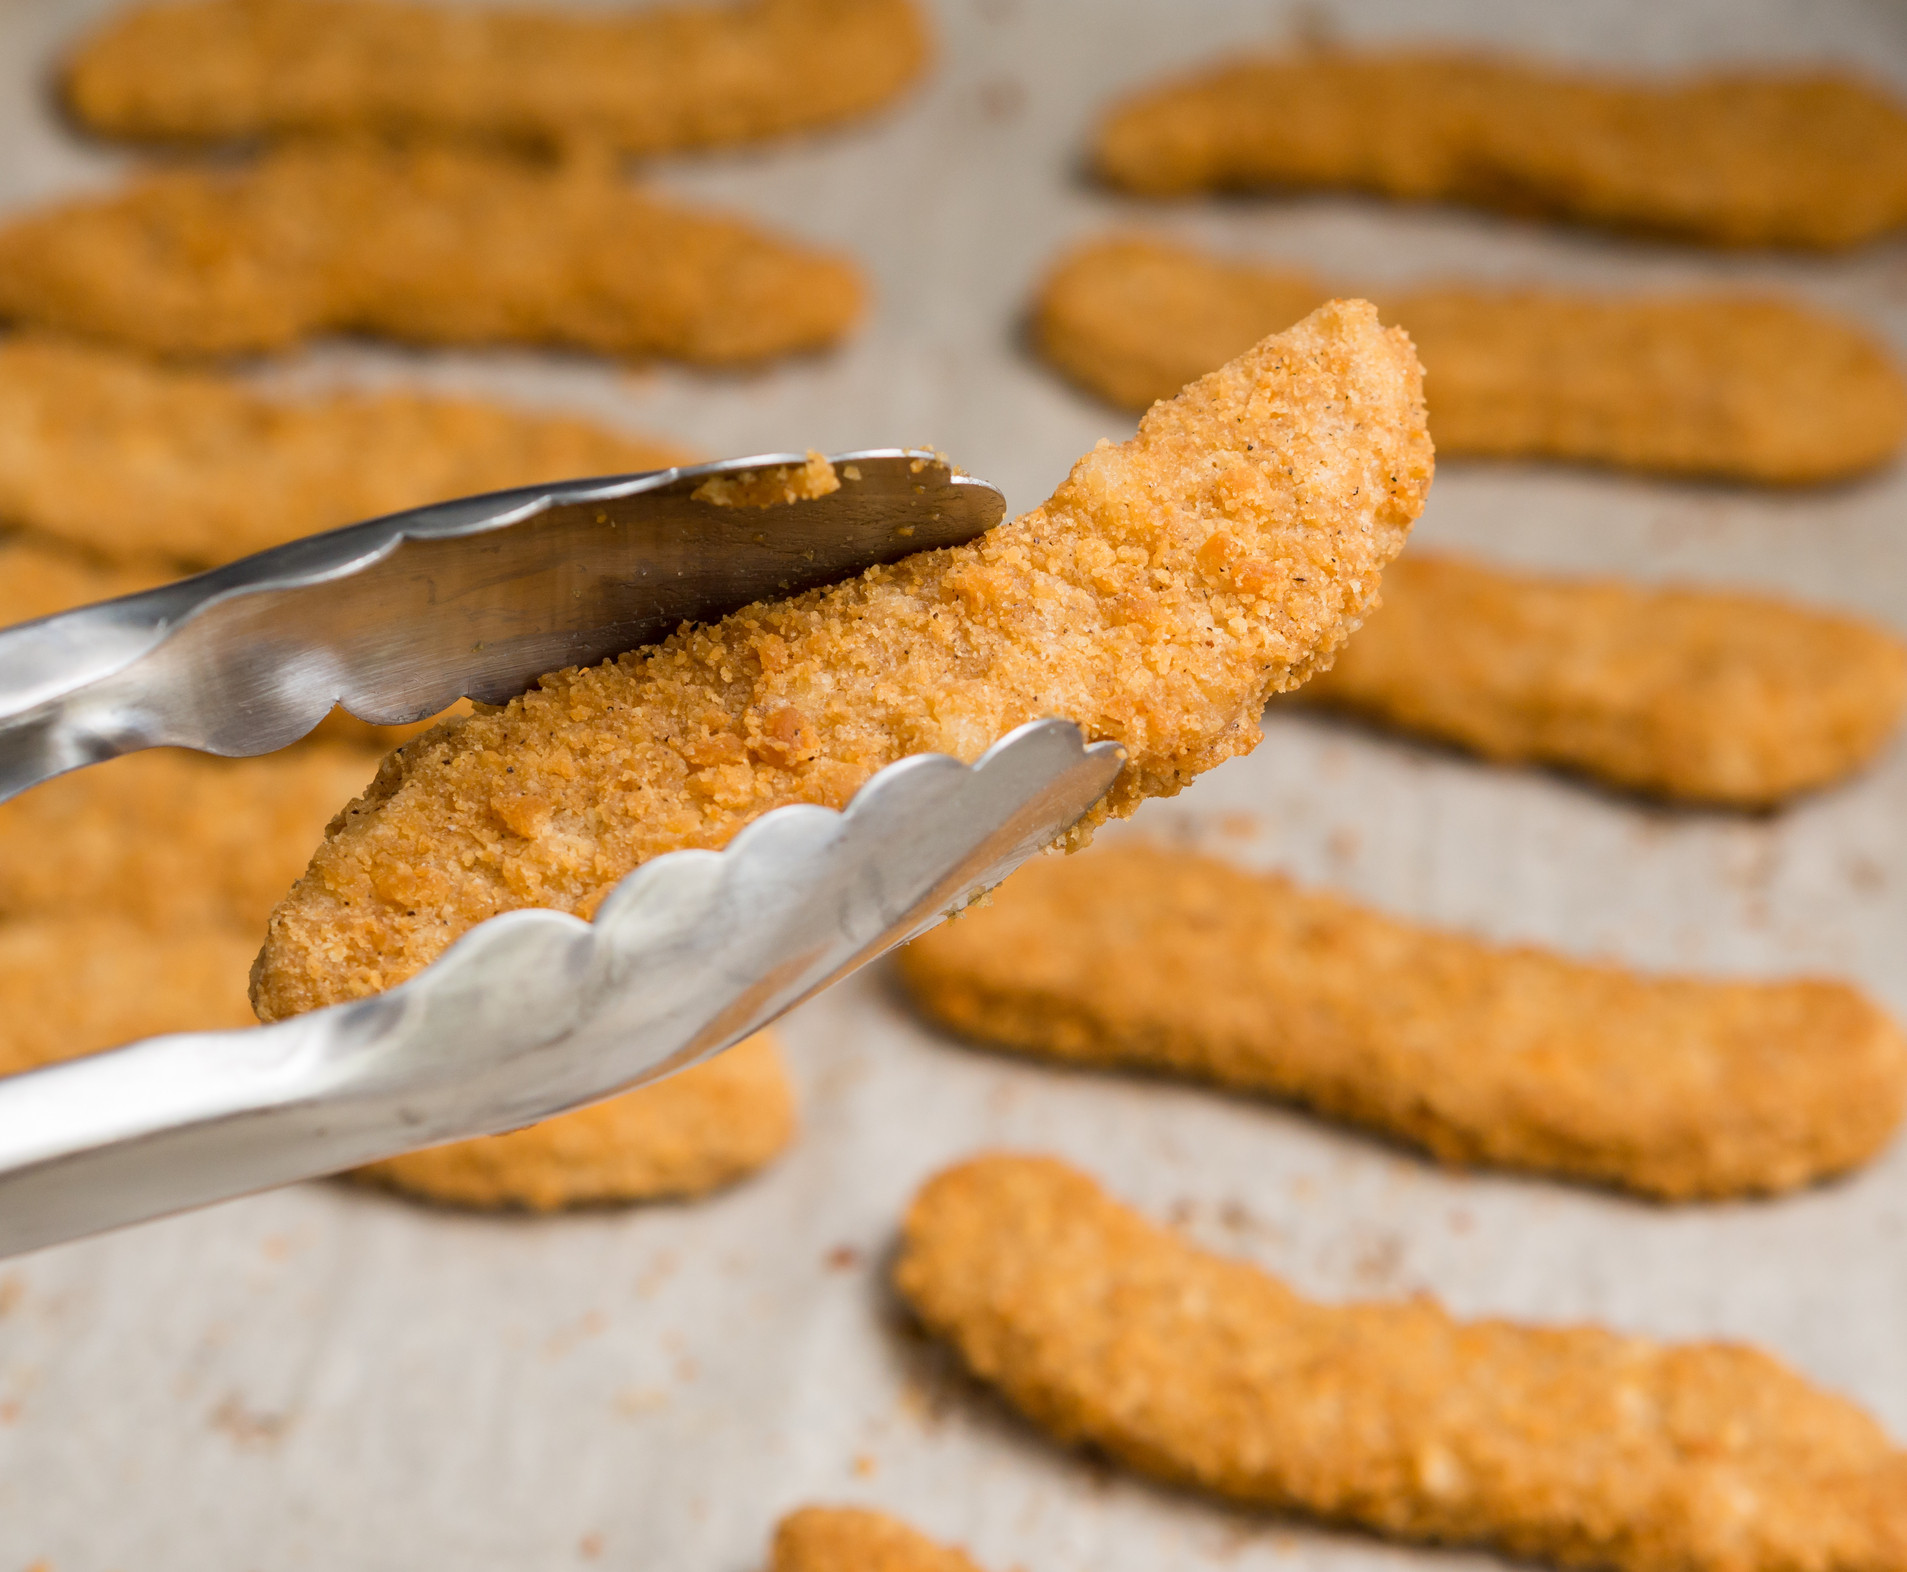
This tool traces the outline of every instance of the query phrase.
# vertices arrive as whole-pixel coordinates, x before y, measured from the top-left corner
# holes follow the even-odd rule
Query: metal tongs
[[[413,979],[384,994],[254,1029],[170,1035],[0,1080],[0,1255],[19,1252],[448,1141],[509,1130],[601,1099],[710,1057],[992,886],[1078,820],[1113,782],[1124,756],[1114,744],[1087,745],[1071,723],[1045,719],[1008,734],[971,767],[944,755],[915,755],[877,773],[843,811],[791,805],[762,816],[721,851],[683,851],[653,859],[620,882],[590,923],[550,910],[511,911],[481,924]],[[718,505],[705,483],[804,463],[788,453],[504,492],[424,508],[293,542],[179,583],[0,631],[0,800],[65,771],[162,744],[230,756],[261,754],[297,741],[339,702],[365,721],[390,724],[422,719],[463,696],[502,703],[551,670],[599,661],[752,602],[836,581],[910,553],[969,541],[1002,518],[1001,494],[928,453],[889,449],[834,456],[838,491],[769,507]]]

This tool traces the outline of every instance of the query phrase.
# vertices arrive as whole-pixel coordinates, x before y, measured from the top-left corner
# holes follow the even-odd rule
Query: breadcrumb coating
[[[1496,762],[1556,764],[1628,789],[1675,800],[1740,808],[1766,808],[1841,779],[1870,762],[1895,734],[1907,697],[1907,648],[1897,636],[1861,620],[1759,595],[1508,572],[1458,558],[1410,553],[1385,574],[1383,605],[1338,657],[1293,698],[1336,707],[1468,749]]]
[[[139,752],[47,781],[0,805],[0,919],[59,912],[109,914],[162,933],[206,926],[229,927],[256,940],[275,903],[308,860],[309,847],[344,798],[361,789],[377,768],[376,756],[359,747],[315,742],[274,754],[235,762],[171,748]]]
[[[1400,921],[1339,897],[1200,857],[1128,842],[1073,859],[1040,859],[1013,876],[992,901],[906,946],[899,968],[917,1004],[938,1022],[977,1039],[1060,1062],[1155,1070],[1290,1099],[1425,1148],[1444,1162],[1530,1170],[1615,1185],[1669,1201],[1787,1191],[1870,1160],[1897,1130],[1907,1098],[1907,1041],[1883,1012],[1847,984],[1813,979],[1766,982],[1649,975]]]
[[[166,356],[212,356],[283,350],[321,333],[354,331],[420,344],[527,344],[570,347],[638,360],[662,357],[709,365],[748,363],[831,345],[861,314],[864,290],[857,268],[841,257],[776,237],[743,220],[687,208],[631,189],[596,159],[546,166],[468,151],[323,144],[288,147],[241,166],[182,166],[143,174],[117,193],[73,198],[0,226],[0,317]]]
[[[894,1517],[866,1509],[838,1507],[805,1507],[785,1516],[776,1528],[768,1572],[981,1572],[977,1565],[958,1550],[938,1544]]]
[[[1334,52],[1227,62],[1129,95],[1114,105],[1097,130],[1092,158],[1104,180],[1154,197],[1210,190],[1341,187],[1402,199],[1451,201],[1726,246],[1848,247],[1887,233],[1907,219],[1907,113],[1880,85],[1831,70],[1727,70],[1679,77],[1602,74],[1503,56],[1426,51]]]
[[[682,847],[717,847],[762,813],[790,801],[841,806],[874,771],[913,753],[939,750],[970,761],[1017,724],[1055,714],[1126,746],[1128,763],[1095,817],[1122,812],[1255,745],[1265,696],[1304,681],[1356,625],[1424,500],[1433,465],[1410,342],[1362,302],[1335,302],[1150,411],[1130,443],[1096,447],[1045,505],[964,547],[916,555],[831,588],[754,606],[591,669],[557,672],[505,707],[426,734],[390,757],[372,788],[338,817],[306,874],[276,912],[254,974],[253,1002],[266,1020],[386,989],[412,975],[478,922],[512,907],[549,907],[586,915],[639,862]]]
[[[61,540],[110,561],[159,561],[184,571],[213,567],[301,536],[444,499],[558,479],[655,469],[691,461],[685,449],[562,415],[540,414],[474,399],[396,392],[339,392],[295,398],[267,396],[226,375],[161,368],[120,351],[25,335],[0,342],[0,521]]]
[[[795,1101],[775,1034],[764,1030],[706,1062],[646,1087],[524,1129],[407,1154],[356,1169],[353,1177],[414,1196],[457,1207],[545,1212],[572,1207],[700,1195],[732,1183],[764,1166],[787,1146],[795,1132]]]
[[[1792,486],[1848,479],[1890,462],[1907,439],[1907,382],[1884,343],[1855,324],[1793,301],[1736,293],[1615,297],[1535,289],[1443,286],[1382,293],[1381,309],[1410,332],[1426,367],[1433,436],[1444,456],[1546,459],[1684,476]],[[1034,339],[1044,358],[1086,391],[1137,410],[1302,314],[1332,293],[1327,284],[1299,269],[1228,261],[1161,240],[1127,236],[1092,241],[1065,256],[1043,282],[1034,305]]]
[[[878,110],[919,77],[928,58],[926,21],[911,0],[751,0],[745,4],[646,6],[635,11],[454,6],[374,0],[184,0],[127,9],[83,42],[63,73],[65,102],[82,125],[109,136],[195,142],[307,134],[373,133],[498,139],[542,148],[588,142],[635,154],[734,144],[831,125]]]
[[[247,1027],[254,1023],[245,995],[246,966],[254,941],[251,934],[219,926],[159,932],[112,912],[76,910],[0,920],[0,1075],[16,1073],[169,1032]]]
[[[1736,1343],[1665,1344],[1589,1326],[1546,1328],[1500,1320],[1458,1321],[1430,1298],[1330,1305],[1307,1300],[1253,1265],[1205,1253],[1110,1198],[1088,1177],[1052,1159],[994,1154],[951,1169],[922,1188],[906,1219],[896,1283],[928,1329],[952,1343],[970,1368],[1062,1443],[1089,1445],[1138,1471],[1248,1505],[1297,1512],[1409,1541],[1485,1545],[1511,1556],[1623,1572],[1896,1572],[1907,1563],[1907,1458],[1855,1404],[1816,1388],[1768,1354]]]

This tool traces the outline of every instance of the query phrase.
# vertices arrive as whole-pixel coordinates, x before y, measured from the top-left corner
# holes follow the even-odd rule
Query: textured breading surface
[[[1836,72],[1729,71],[1681,77],[1601,76],[1503,57],[1399,51],[1292,56],[1225,63],[1131,95],[1114,105],[1097,131],[1093,158],[1104,179],[1132,191],[1159,196],[1215,189],[1339,187],[1410,200],[1448,200],[1734,246],[1846,247],[1885,233],[1907,220],[1907,113],[1879,86]]]
[[[0,922],[0,1076],[110,1048],[146,1036],[176,1031],[246,1027],[254,1024],[245,993],[246,967],[254,942],[251,934],[219,926],[159,932],[112,913],[79,910]]]
[[[958,1550],[938,1544],[901,1521],[882,1513],[860,1508],[805,1507],[785,1516],[776,1528],[768,1572],[980,1572],[976,1564]]]
[[[1432,467],[1415,358],[1403,334],[1382,328],[1368,303],[1337,302],[1151,410],[1130,443],[1096,447],[1045,505],[962,548],[916,555],[841,585],[746,610],[594,668],[555,673],[509,706],[424,735],[388,760],[371,790],[340,815],[304,877],[276,912],[255,972],[253,1000],[265,1020],[382,990],[413,974],[479,921],[516,906],[551,907],[586,914],[635,865],[675,848],[719,846],[759,814],[790,801],[842,805],[875,770],[915,752],[943,751],[969,761],[1019,723],[1055,714],[1126,747],[1129,762],[1097,814],[1121,813],[1256,744],[1265,696],[1301,683],[1356,625],[1424,499]]]
[[[827,346],[845,334],[862,311],[863,288],[857,269],[844,258],[776,237],[740,219],[689,209],[634,190],[593,159],[551,167],[443,148],[403,150],[348,144],[288,148],[239,167],[179,167],[142,175],[117,193],[68,200],[0,226],[0,316],[165,355],[215,355],[284,349],[319,333],[362,332],[423,344],[522,343],[567,346],[635,359],[659,356],[706,364],[744,363]]]
[[[480,8],[383,0],[181,0],[135,8],[112,18],[77,50],[64,75],[65,99],[82,124],[109,135],[192,141],[355,131],[496,138],[545,147],[585,141],[637,153],[744,142],[839,122],[875,110],[920,76],[928,53],[927,27],[913,0],[750,0],[742,4],[646,6],[637,10]]]
[[[1897,1572],[1907,1564],[1907,1459],[1869,1416],[1753,1348],[1721,1343],[1666,1345],[1593,1327],[1542,1328],[1497,1320],[1458,1322],[1431,1299],[1328,1305],[1306,1300],[1254,1266],[1204,1253],[1109,1198],[1086,1176],[1051,1159],[992,1155],[953,1169],[926,1185],[908,1213],[896,1281],[927,1327],[954,1344],[969,1366],[1064,1443],[1087,1443],[1140,1471],[1246,1503],[1338,1520],[1398,1539],[1487,1545],[1513,1556],[1630,1572]]]
[[[569,1207],[700,1195],[754,1172],[783,1151],[795,1132],[794,1096],[774,1033],[763,1031],[708,1061],[647,1087],[521,1130],[412,1153],[359,1168],[354,1177],[443,1204],[475,1208],[515,1208],[543,1212]]]
[[[1402,922],[1343,899],[1208,859],[1127,842],[1069,859],[1041,859],[1023,868],[983,907],[915,941],[900,954],[901,972],[919,1005],[945,1025],[990,1042],[1056,1061],[1159,1070],[1287,1098],[1422,1146],[1444,1161],[1555,1172],[1677,1200],[1785,1190],[1868,1160],[1897,1129],[1907,1095],[1907,1042],[1884,1014],[1850,986],[1822,980],[1746,982],[1638,973]]]
[[[1443,455],[1538,458],[1772,484],[1816,483],[1855,476],[1893,459],[1907,436],[1907,382],[1882,342],[1850,322],[1795,302],[1740,293],[1613,297],[1520,288],[1439,286],[1381,294],[1380,308],[1410,332],[1425,365],[1433,435]],[[1045,358],[1083,388],[1124,407],[1140,409],[1314,307],[1332,290],[1303,270],[1223,260],[1170,242],[1130,236],[1097,240],[1070,253],[1047,275],[1034,304],[1034,338]]]
[[[62,539],[109,560],[157,558],[186,570],[214,566],[299,536],[452,497],[558,479],[660,468],[689,460],[686,450],[567,417],[476,401],[404,392],[341,392],[296,398],[266,396],[227,376],[160,368],[120,352],[53,339],[18,337],[0,342],[0,521]]]
[[[53,779],[0,805],[0,918],[67,911],[111,914],[162,932],[219,924],[256,938],[283,891],[307,863],[310,844],[338,808],[376,772],[376,758],[361,748],[315,742],[259,758],[231,762],[181,750],[147,750]]]
[[[1409,553],[1386,572],[1382,604],[1336,660],[1293,697],[1338,707],[1469,749],[1498,762],[1564,765],[1620,786],[1673,799],[1749,808],[1770,806],[1843,777],[1872,760],[1894,733],[1907,700],[1907,647],[1894,635],[1862,621],[1765,596],[1507,572],[1457,558]]]

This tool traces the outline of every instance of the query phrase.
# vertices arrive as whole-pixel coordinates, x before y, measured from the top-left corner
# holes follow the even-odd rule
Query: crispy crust
[[[765,1030],[705,1063],[647,1087],[521,1130],[403,1155],[357,1169],[353,1177],[417,1197],[457,1207],[545,1212],[571,1207],[701,1195],[751,1174],[777,1156],[794,1136],[795,1102],[775,1034]]]
[[[1536,290],[1442,286],[1386,294],[1382,309],[1409,330],[1426,365],[1433,434],[1444,455],[1549,459],[1676,475],[1788,485],[1847,479],[1889,462],[1907,439],[1907,382],[1882,342],[1841,318],[1777,298],[1735,294],[1604,297]],[[1128,236],[1091,242],[1066,255],[1043,281],[1034,306],[1034,340],[1045,359],[1084,389],[1123,407],[1140,409],[1314,307],[1331,290],[1303,270],[1226,261],[1165,241]]]
[[[573,10],[457,9],[388,0],[185,0],[122,12],[81,45],[64,72],[65,100],[82,125],[112,136],[196,142],[318,132],[479,137],[547,147],[585,141],[637,153],[738,143],[834,124],[878,109],[920,76],[929,53],[926,22],[911,0],[751,0],[741,5],[652,7],[629,14]]]
[[[1383,606],[1326,671],[1293,697],[1337,707],[1472,750],[1495,762],[1563,765],[1623,787],[1672,799],[1747,808],[1769,807],[1842,778],[1871,761],[1894,734],[1907,698],[1907,645],[1872,624],[1762,596],[1511,573],[1456,558],[1411,553],[1386,572]]]
[[[938,1544],[897,1519],[875,1511],[853,1508],[805,1507],[788,1515],[777,1525],[768,1572],[981,1572],[977,1565],[958,1550]]]
[[[1527,1169],[1622,1186],[1665,1200],[1783,1191],[1869,1160],[1897,1129],[1907,1097],[1907,1042],[1884,1014],[1851,987],[1827,981],[1744,982],[1653,976],[1400,922],[1342,899],[1196,857],[1128,843],[1073,859],[1043,859],[1020,870],[987,908],[972,911],[907,946],[899,965],[916,1002],[937,1021],[982,1040],[1060,1062],[1154,1069],[1288,1098],[1424,1147],[1443,1161]]]
[[[683,208],[629,189],[603,164],[587,159],[553,167],[444,148],[405,150],[347,144],[290,147],[238,168],[181,167],[145,174],[117,194],[72,199],[0,227],[0,316],[164,355],[200,356],[283,350],[322,332],[365,332],[422,344],[521,343],[568,346],[636,359],[658,356],[711,365],[753,362],[836,343],[861,314],[864,290],[857,270],[846,259],[781,240],[742,220]]]
[[[361,786],[376,770],[376,757],[359,747],[315,742],[261,758],[230,762],[180,750],[148,750],[57,778],[0,805],[0,918],[69,912],[111,915],[164,934],[216,925],[255,941],[280,894],[304,865],[313,835],[321,833],[340,799]]]
[[[297,399],[267,397],[226,376],[161,368],[114,351],[53,339],[22,337],[0,342],[0,520],[60,539],[111,561],[158,560],[186,571],[214,566],[297,537],[437,500],[562,478],[653,469],[690,461],[686,450],[565,416],[539,414],[475,400],[396,392],[342,392]]]
[[[1100,444],[1046,505],[963,548],[917,555],[830,589],[755,606],[596,668],[555,673],[506,708],[431,732],[391,757],[371,790],[345,811],[273,921],[255,973],[254,1003],[267,1020],[389,987],[411,975],[485,917],[522,905],[587,913],[630,868],[666,850],[718,846],[764,811],[794,800],[841,806],[876,769],[918,751],[944,751],[969,761],[1018,723],[1056,713],[1128,748],[1128,765],[1096,816],[1121,812],[1254,745],[1264,696],[1302,682],[1354,627],[1422,504],[1432,471],[1415,359],[1403,335],[1382,329],[1366,303],[1335,303],[1151,411],[1127,445]]]
[[[896,1283],[924,1323],[1033,1420],[1067,1444],[1089,1444],[1142,1472],[1249,1504],[1344,1521],[1396,1539],[1491,1546],[1512,1556],[1632,1572],[1890,1572],[1907,1565],[1907,1459],[1855,1405],[1813,1387],[1769,1355],[1725,1343],[1665,1345],[1588,1326],[1548,1329],[1497,1321],[1458,1322],[1431,1300],[1330,1305],[1307,1301],[1252,1265],[1205,1254],[1109,1198],[1087,1177],[1051,1159],[993,1155],[953,1168],[924,1187],[907,1217]]]
[[[1506,57],[1401,51],[1285,57],[1225,64],[1125,97],[1101,121],[1093,152],[1099,174],[1116,186],[1155,196],[1218,189],[1340,187],[1409,200],[1449,200],[1730,246],[1846,247],[1885,233],[1907,219],[1907,115],[1880,87],[1835,72],[1728,72],[1678,78],[1600,77]]]

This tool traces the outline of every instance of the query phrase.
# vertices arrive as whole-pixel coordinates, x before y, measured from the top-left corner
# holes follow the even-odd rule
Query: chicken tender
[[[952,1343],[969,1367],[1062,1443],[1089,1445],[1141,1472],[1253,1506],[1303,1513],[1402,1540],[1487,1546],[1513,1557],[1627,1572],[1896,1572],[1907,1563],[1907,1458],[1868,1415],[1754,1348],[1724,1343],[1663,1344],[1590,1326],[1546,1328],[1498,1320],[1458,1321],[1426,1296],[1395,1302],[1317,1304],[1250,1264],[1205,1253],[1106,1196],[1091,1179],[1055,1160],[998,1154],[965,1163],[928,1183],[907,1214],[896,1282],[929,1330]]]
[[[370,790],[340,814],[301,881],[275,913],[255,971],[254,1004],[266,1020],[383,990],[411,976],[477,923],[512,907],[548,907],[586,915],[638,863],[681,847],[719,847],[760,814],[790,801],[840,806],[877,770],[910,754],[939,750],[970,761],[1018,724],[1054,714],[1127,748],[1127,766],[1090,821],[1178,789],[1196,774],[1256,745],[1265,696],[1305,680],[1354,627],[1423,502],[1433,468],[1414,354],[1365,302],[1336,302],[1150,411],[1129,443],[1096,447],[1045,505],[964,547],[915,555],[842,584],[747,609],[593,668],[555,673],[509,705],[427,733],[391,757]]]
[[[1637,973],[1398,921],[1340,898],[1194,856],[1128,842],[1074,859],[1040,859],[1012,877],[991,903],[915,941],[900,954],[901,973],[917,1003],[936,1021],[977,1039],[1058,1062],[1149,1069],[1286,1098],[1425,1148],[1443,1162],[1527,1169],[1623,1187],[1669,1201],[1787,1190],[1867,1161],[1893,1136],[1907,1101],[1907,1039],[1856,989],[1831,981],[1743,982]]]
[[[1464,747],[1496,762],[1566,766],[1621,787],[1674,800],[1741,808],[1766,808],[1843,778],[1871,761],[1894,735],[1907,699],[1907,647],[1893,634],[1857,619],[1758,595],[1513,573],[1456,558],[1412,553],[1386,572],[1383,605],[1331,667],[1294,696]]]
[[[1732,294],[1608,297],[1519,288],[1441,286],[1385,294],[1379,304],[1411,333],[1426,366],[1433,436],[1445,456],[1546,459],[1673,475],[1780,485],[1812,484],[1855,477],[1893,460],[1907,436],[1907,381],[1877,338],[1840,318],[1779,298]],[[1045,359],[1084,389],[1123,407],[1140,409],[1307,311],[1331,293],[1323,282],[1300,270],[1227,261],[1163,241],[1121,236],[1090,243],[1064,258],[1042,285],[1034,309],[1034,340]]]
[[[158,561],[186,572],[211,567],[301,536],[448,498],[566,478],[656,469],[691,461],[686,450],[565,416],[532,413],[478,400],[395,392],[341,392],[296,399],[266,396],[227,376],[160,368],[123,353],[54,339],[23,337],[0,342],[0,519],[114,561]]]
[[[1907,220],[1907,112],[1879,85],[1835,71],[1730,70],[1677,77],[1600,74],[1510,58],[1423,51],[1335,52],[1228,62],[1131,95],[1114,105],[1097,130],[1092,157],[1102,178],[1123,189],[1157,197],[1207,190],[1342,187],[1400,199],[1451,201],[1726,246],[1848,247],[1882,235]]]
[[[247,964],[255,942],[253,935],[216,926],[159,933],[111,912],[64,912],[0,921],[0,1075],[16,1073],[113,1047],[147,1036],[179,1031],[246,1027],[254,1024],[245,989]]]
[[[0,805],[0,919],[73,910],[110,914],[161,932],[213,925],[257,936],[277,901],[308,860],[310,846],[343,801],[376,773],[377,757],[356,746],[315,742],[271,755],[234,761],[173,749],[142,751],[48,781]]]
[[[928,55],[927,25],[912,0],[761,0],[718,6],[646,6],[636,10],[471,8],[377,0],[176,0],[120,13],[81,45],[64,72],[65,101],[81,124],[109,136],[188,141],[360,132],[486,138],[544,147],[586,142],[641,154],[745,142],[835,124],[879,109],[920,76]]]
[[[857,269],[841,257],[779,239],[742,220],[694,210],[631,190],[595,160],[550,167],[445,148],[406,150],[349,144],[294,146],[239,167],[181,167],[145,174],[117,193],[71,199],[0,226],[0,317],[169,356],[211,356],[283,350],[325,332],[361,332],[419,344],[531,344],[569,347],[640,360],[659,356],[708,365],[742,364],[831,345],[859,318],[864,290]]]
[[[545,1212],[571,1207],[700,1195],[729,1184],[763,1167],[787,1146],[795,1129],[794,1096],[774,1033],[764,1030],[710,1060],[651,1085],[527,1128],[403,1155],[354,1170],[354,1177],[424,1199],[459,1207]]]
[[[783,1517],[776,1530],[768,1572],[981,1572],[977,1565],[958,1550],[942,1546],[893,1517],[867,1509],[807,1507]]]

